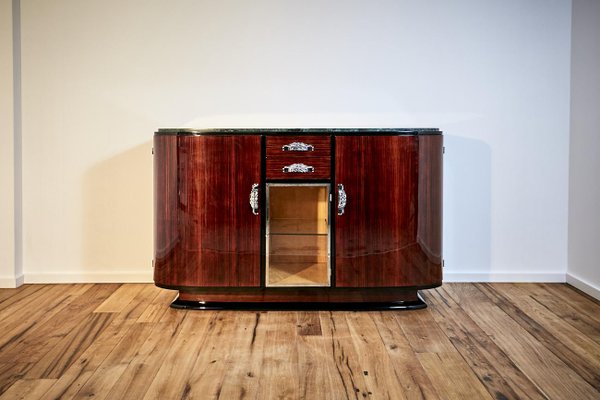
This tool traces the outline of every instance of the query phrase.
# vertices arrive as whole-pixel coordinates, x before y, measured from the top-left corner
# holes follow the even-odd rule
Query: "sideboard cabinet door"
[[[335,152],[335,188],[337,192],[336,207],[337,215],[335,221],[335,255],[336,287],[402,287],[430,285],[441,281],[441,223],[433,224],[428,221],[441,218],[441,139],[432,143],[418,136],[342,136],[336,137]],[[436,159],[435,176],[431,176],[431,167],[419,169],[420,162],[431,162],[432,154]],[[422,146],[428,153],[419,152],[419,141],[429,146]],[[426,189],[432,181],[434,189]],[[424,242],[420,237],[425,237],[428,242]],[[419,211],[420,201],[424,203]]]
[[[155,136],[155,183],[156,247],[154,276],[157,284],[164,287],[260,287],[260,262],[261,218],[250,205],[250,194],[255,184],[260,184],[261,146],[261,136],[239,135],[235,136]]]

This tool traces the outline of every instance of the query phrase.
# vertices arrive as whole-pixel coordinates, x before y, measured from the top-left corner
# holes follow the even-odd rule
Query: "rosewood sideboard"
[[[172,307],[206,309],[409,309],[426,307],[417,291],[442,285],[442,177],[443,137],[438,129],[272,129],[160,129],[154,136],[154,224],[155,228],[154,281],[157,286],[179,291]]]

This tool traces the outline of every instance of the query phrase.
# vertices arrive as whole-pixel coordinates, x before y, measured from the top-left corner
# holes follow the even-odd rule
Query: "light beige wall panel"
[[[600,112],[600,2],[596,0],[573,0],[572,61],[571,84],[571,115],[569,205],[569,261],[567,278],[568,282],[594,296],[600,299],[600,269],[598,265],[600,258],[600,247],[597,242],[600,237],[600,214],[597,209],[600,204]]]
[[[13,81],[13,41],[12,0],[0,0],[0,188],[1,192],[0,199],[0,287],[15,287],[17,283],[15,271],[15,255],[14,184],[14,118],[13,98],[14,94]]]
[[[260,0],[256,1],[24,0],[22,4],[24,267],[28,281],[86,280],[150,280],[152,272],[152,133],[159,127],[188,126],[435,126],[446,133],[445,242],[446,273],[483,278],[531,276],[538,280],[564,276],[566,271],[569,101],[570,0],[481,2],[476,0],[418,2],[406,1],[332,1]]]

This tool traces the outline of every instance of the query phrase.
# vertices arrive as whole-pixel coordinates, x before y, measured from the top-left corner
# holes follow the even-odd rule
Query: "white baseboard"
[[[515,283],[520,282],[533,282],[556,283],[562,283],[566,282],[566,274],[562,273],[443,273],[443,282],[511,282]]]
[[[27,273],[25,277],[21,276],[17,279],[4,277],[0,277],[0,287],[9,288],[17,287],[23,284],[82,283],[153,283],[152,270],[143,272],[90,272],[74,273],[70,272],[60,273]],[[562,283],[566,282],[572,285],[596,298],[600,298],[600,289],[580,279],[569,274],[559,273],[444,273],[443,282],[543,282]]]
[[[566,281],[568,284],[573,286],[587,294],[599,300],[600,300],[600,287],[594,285],[589,282],[584,280],[569,273],[566,273]]]
[[[25,273],[25,283],[30,284],[51,284],[55,283],[59,284],[66,283],[153,283],[152,271],[145,271],[143,272],[83,272],[77,273],[69,272],[59,273],[61,272],[51,273]]]
[[[24,277],[22,274],[16,277],[12,276],[4,276],[0,277],[0,288],[16,288],[24,284]]]

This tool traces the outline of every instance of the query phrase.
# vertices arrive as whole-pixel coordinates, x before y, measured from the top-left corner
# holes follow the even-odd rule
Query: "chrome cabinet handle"
[[[282,146],[282,151],[295,151],[299,152],[314,151],[314,146],[312,145],[301,142],[294,142],[289,144]]]
[[[252,211],[253,215],[258,215],[259,213],[259,200],[258,189],[259,185],[258,183],[254,183],[251,188],[249,201]]]
[[[347,201],[347,197],[343,184],[338,184],[338,215],[341,215],[340,216],[344,214],[345,208]]]
[[[297,163],[282,167],[282,171],[285,173],[310,173],[314,172],[314,168],[313,166],[309,166],[301,163]]]

